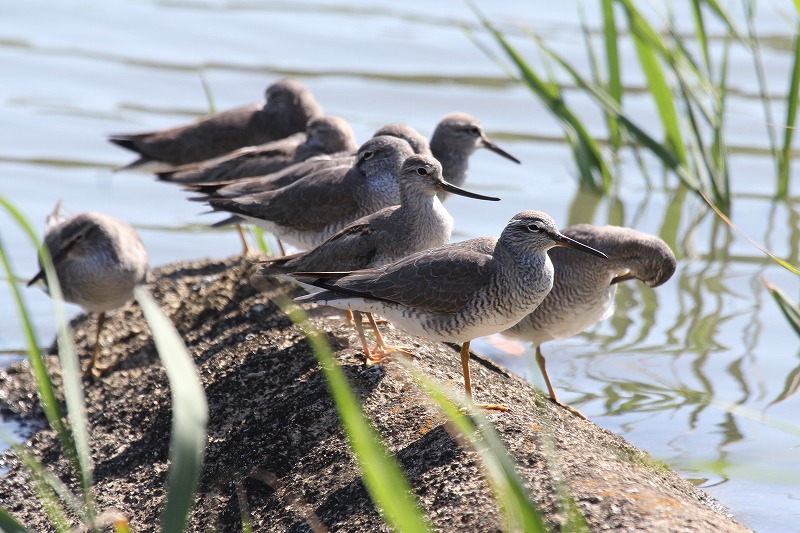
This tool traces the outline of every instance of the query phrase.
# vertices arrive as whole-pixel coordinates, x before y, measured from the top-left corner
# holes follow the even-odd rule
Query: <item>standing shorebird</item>
[[[266,266],[260,273],[265,275],[288,274],[293,272],[354,270],[379,267],[401,259],[411,254],[448,243],[452,231],[453,219],[436,196],[438,192],[445,191],[475,199],[496,201],[500,199],[481,195],[466,191],[443,180],[440,163],[431,157],[423,155],[414,155],[405,160],[400,172],[400,205],[385,208],[354,222],[312,250],[302,253],[268,261]],[[369,320],[375,333],[378,345],[373,354],[370,350],[363,332],[360,317],[355,316],[354,323],[361,340],[367,364],[379,362],[392,352],[399,349],[385,345],[372,316],[368,313]]]
[[[107,367],[98,364],[100,337],[106,311],[119,307],[132,298],[134,286],[145,282],[148,269],[148,255],[141,240],[135,230],[126,222],[111,216],[95,212],[86,212],[67,218],[60,214],[60,201],[46,220],[45,244],[51,256],[63,297],[67,301],[81,306],[88,312],[98,313],[96,337],[91,362],[86,371],[98,377]],[[40,271],[29,281],[28,287],[41,279],[47,292],[47,281],[40,261]]]
[[[506,226],[499,238],[485,237],[449,244],[417,253],[383,267],[346,273],[295,273],[296,278],[324,290],[297,299],[298,302],[315,302],[343,309],[374,313],[384,317],[397,326],[414,334],[434,340],[462,343],[461,356],[466,396],[472,402],[472,392],[469,368],[469,346],[472,339],[505,330],[534,310],[550,290],[553,282],[553,265],[546,251],[555,246],[565,246],[603,257],[603,253],[561,234],[552,218],[544,212],[527,211],[515,215]],[[481,405],[487,409],[508,410],[505,406],[494,404]]]
[[[488,138],[478,120],[467,113],[452,113],[445,116],[438,124],[431,138],[430,148],[434,156],[442,165],[444,179],[457,186],[462,186],[467,177],[469,158],[477,149],[484,148],[494,152],[501,156],[514,162],[520,164],[519,160],[498,146]],[[440,200],[444,201],[448,195],[447,191],[439,193]]]
[[[273,173],[316,156],[337,154],[348,155],[356,150],[357,146],[352,128],[344,119],[334,116],[323,116],[312,119],[308,124],[306,133],[298,133],[285,138],[256,146],[242,148],[221,156],[201,162],[184,165],[156,173],[159,180],[180,184],[190,185],[239,179]]]
[[[580,224],[564,229],[564,234],[586,244],[603,250],[609,258],[601,260],[569,250],[555,249],[549,252],[555,271],[552,290],[535,310],[515,325],[505,331],[504,335],[531,341],[536,349],[536,360],[545,381],[550,399],[556,404],[564,406],[582,417],[581,413],[559,401],[549,379],[540,345],[547,341],[568,338],[611,316],[617,283],[637,278],[650,287],[656,287],[666,282],[673,274],[676,268],[676,259],[668,245],[657,237],[627,228],[612,226],[599,227],[586,224]]]
[[[191,123],[163,130],[134,134],[110,135],[109,141],[139,154],[139,159],[123,168],[133,168],[152,163],[160,163],[175,166],[209,159],[232,151],[242,147],[258,145],[286,137],[306,130],[307,123],[312,119],[322,115],[322,110],[309,90],[298,80],[287,78],[270,85],[266,90],[266,101],[232,109],[199,119]]]
[[[215,210],[233,213],[271,233],[283,241],[304,249],[316,246],[355,220],[385,207],[400,204],[398,177],[402,162],[414,153],[406,141],[394,137],[380,136],[371,139],[362,145],[356,156],[356,162],[343,174],[317,173],[279,189],[256,194],[245,195],[232,198],[210,197],[207,202]]]

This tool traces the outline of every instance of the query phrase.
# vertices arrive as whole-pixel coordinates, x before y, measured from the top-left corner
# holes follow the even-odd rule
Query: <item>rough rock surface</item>
[[[258,292],[249,281],[257,266],[245,259],[236,258],[221,262],[183,263],[156,269],[150,289],[178,329],[194,357],[207,394],[210,412],[208,446],[190,530],[241,531],[241,500],[248,505],[254,531],[320,531],[320,524],[331,531],[388,531],[366,491],[316,359],[302,333],[280,311],[272,300],[295,292],[282,282],[269,283]],[[488,415],[514,458],[531,496],[538,502],[550,527],[557,531],[564,518],[559,512],[556,479],[563,479],[593,531],[748,532],[732,519],[707,495],[620,438],[548,402],[526,382],[476,355],[471,362],[477,401],[507,404],[513,412]],[[171,416],[169,387],[148,329],[137,305],[131,303],[113,313],[102,336],[103,358],[116,364],[102,379],[85,382],[95,470],[96,495],[101,509],[116,509],[128,516],[135,531],[155,531],[164,501]],[[390,363],[364,368],[357,338],[336,316],[320,310],[316,319],[335,351],[335,356],[360,397],[366,415],[403,468],[426,515],[437,531],[503,531],[505,520],[483,476],[479,456],[465,446],[401,364]],[[9,469],[0,482],[0,504],[34,531],[51,531],[25,470],[10,453],[3,456],[0,466]],[[452,347],[421,341],[387,327],[391,343],[415,347],[415,365],[440,382],[463,387],[459,359]],[[0,382],[0,408],[4,414],[42,420],[27,363],[3,370]],[[53,432],[40,426],[25,446],[75,488]],[[79,353],[90,354],[95,320],[83,315],[72,321]],[[48,360],[56,385],[61,383],[55,357]]]

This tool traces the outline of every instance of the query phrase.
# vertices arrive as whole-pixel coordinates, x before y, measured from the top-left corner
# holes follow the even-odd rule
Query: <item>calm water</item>
[[[464,3],[408,1],[400,8],[372,0],[349,2],[243,2],[61,1],[29,0],[0,6],[0,190],[40,229],[46,214],[60,197],[72,213],[96,208],[130,221],[139,229],[155,266],[182,259],[229,256],[240,249],[233,233],[210,231],[204,225],[213,220],[179,191],[141,174],[112,174],[111,167],[130,161],[127,153],[106,143],[105,134],[153,129],[181,123],[208,110],[199,76],[206,78],[219,110],[260,99],[266,85],[287,73],[306,81],[328,113],[347,117],[361,140],[387,122],[407,122],[429,135],[439,118],[457,109],[479,116],[490,135],[524,162],[518,167],[486,151],[473,156],[469,185],[474,190],[503,197],[503,203],[479,205],[456,196],[447,203],[456,220],[455,240],[498,233],[514,212],[545,208],[563,226],[579,222],[620,224],[663,236],[679,256],[678,272],[670,282],[654,291],[632,283],[619,290],[616,316],[579,337],[545,345],[550,373],[563,400],[580,407],[593,421],[621,435],[691,478],[732,509],[738,519],[761,532],[792,530],[800,516],[799,381],[800,343],[760,283],[762,275],[798,300],[799,280],[770,262],[718,220],[694,196],[676,188],[674,179],[646,160],[653,186],[649,189],[635,160],[621,162],[616,196],[602,199],[578,192],[571,155],[561,140],[561,129],[535,99],[473,45],[461,27],[476,21]],[[734,50],[729,78],[735,90],[729,104],[729,142],[743,150],[730,158],[735,194],[733,218],[747,232],[782,257],[798,263],[798,198],[773,204],[772,163],[751,150],[767,148],[764,121],[748,56]],[[516,2],[480,3],[486,15],[507,28],[524,23],[574,62],[585,61],[575,4]],[[792,4],[760,2],[759,32],[778,38],[764,48],[764,64],[773,93],[784,92],[790,61],[782,36],[789,32]],[[27,278],[37,270],[34,250],[5,215],[0,215],[0,233],[19,277]],[[529,347],[495,336],[475,346],[541,385],[540,374],[528,370]],[[0,350],[22,349],[23,343],[6,283],[0,284]],[[38,290],[24,290],[42,345],[49,344],[55,333],[49,300]],[[573,94],[571,101],[597,134],[604,133],[598,113],[583,97]],[[625,106],[635,118],[653,114],[648,97],[630,96]],[[535,49],[521,37],[515,40],[531,58]],[[629,73],[625,83],[639,87],[641,78]],[[587,18],[594,20],[595,3],[586,2]],[[0,354],[0,365],[12,362],[15,357]],[[800,182],[795,171],[791,190],[797,193]],[[629,45],[622,54],[634,58]]]

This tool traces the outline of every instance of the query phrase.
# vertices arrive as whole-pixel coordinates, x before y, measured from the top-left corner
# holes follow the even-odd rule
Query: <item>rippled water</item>
[[[207,230],[208,217],[180,191],[140,174],[113,174],[110,168],[130,161],[127,153],[105,142],[107,133],[140,131],[179,124],[208,110],[200,76],[206,78],[218,110],[260,99],[267,84],[287,74],[306,81],[328,113],[345,116],[362,140],[386,122],[407,122],[428,136],[441,116],[458,109],[478,116],[491,136],[524,162],[518,167],[486,151],[472,157],[469,188],[503,197],[503,203],[478,205],[454,196],[446,205],[456,218],[455,240],[498,233],[514,212],[544,208],[563,226],[577,222],[614,223],[661,235],[678,254],[676,276],[656,291],[632,284],[619,288],[616,316],[581,336],[544,345],[550,373],[563,400],[579,407],[587,416],[676,468],[730,507],[737,518],[760,531],[788,531],[800,516],[800,453],[798,442],[800,343],[760,283],[762,275],[798,299],[800,283],[717,220],[695,196],[680,189],[649,160],[652,188],[648,188],[637,162],[629,158],[620,163],[616,196],[602,199],[578,191],[569,149],[561,142],[561,129],[525,88],[513,82],[471,42],[461,25],[477,30],[475,18],[464,3],[407,1],[402,6],[367,0],[348,2],[155,2],[151,1],[61,2],[30,0],[0,6],[0,193],[13,201],[38,229],[57,198],[73,213],[95,208],[131,221],[139,229],[155,266],[182,259],[228,256],[240,249],[233,233]],[[735,195],[732,217],[739,226],[780,256],[798,263],[798,197],[777,204],[771,200],[774,169],[762,152],[768,145],[749,56],[732,51],[729,142],[740,149],[730,159]],[[572,61],[583,62],[585,54],[575,5],[569,2],[541,9],[529,2],[480,3],[481,10],[506,29],[524,23]],[[791,4],[759,3],[759,31],[774,38],[764,50],[764,65],[773,92],[781,94],[790,65],[785,38]],[[529,347],[495,336],[475,346],[541,385],[539,374],[528,370]],[[20,279],[36,272],[35,251],[4,214],[0,216],[0,233]],[[0,351],[22,349],[23,343],[6,283],[0,284]],[[49,344],[55,333],[49,300],[37,290],[24,290],[42,344]],[[601,117],[581,96],[571,93],[571,101],[597,134],[603,133]],[[626,107],[636,118],[653,114],[648,96],[639,93],[626,100]],[[513,41],[534,58],[531,43],[520,36]],[[643,81],[630,74],[625,82],[635,87]],[[582,6],[592,21],[596,5]],[[800,182],[795,171],[791,189],[797,193]],[[14,356],[0,355],[0,364],[10,363]]]

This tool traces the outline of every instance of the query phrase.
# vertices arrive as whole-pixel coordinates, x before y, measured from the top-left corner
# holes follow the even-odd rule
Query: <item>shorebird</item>
[[[285,187],[310,176],[319,184],[325,181],[336,182],[343,179],[357,161],[357,155],[344,153],[327,156],[317,156],[298,164],[292,165],[280,171],[264,176],[191,185],[187,189],[205,194],[189,200],[208,202],[210,197],[238,198],[247,195],[260,193]],[[420,150],[427,151],[427,142],[423,136],[411,127],[400,125],[392,125],[380,129],[373,135],[373,139],[383,134],[406,141],[416,154]],[[234,215],[211,225],[215,227],[237,224],[244,249],[244,253],[248,253],[249,247],[241,229],[242,217]],[[281,255],[285,255],[283,243],[277,238]]]
[[[485,148],[520,165],[518,159],[501,148],[488,138],[478,120],[468,114],[459,112],[446,115],[438,124],[431,138],[430,148],[434,156],[442,164],[444,179],[457,186],[462,186],[466,179],[468,170],[469,157],[479,148]],[[443,202],[448,196],[448,192],[440,192],[439,197]]]
[[[426,139],[412,127],[401,124],[388,124],[377,130],[373,137],[385,135],[402,139],[408,142],[415,154],[432,155],[442,164],[444,180],[462,187],[466,178],[469,157],[479,148],[486,148],[519,164],[518,159],[501,149],[486,136],[476,118],[464,113],[453,113],[444,117],[437,125],[429,145]],[[334,173],[346,171],[355,161],[354,156],[342,156],[338,157],[314,159],[294,165],[276,173],[243,180],[221,180],[215,183],[199,184],[188,189],[218,196],[232,197],[281,188],[313,174],[329,172]],[[446,193],[439,193],[442,200]]]
[[[330,173],[320,172],[312,174],[285,187],[270,191],[233,197],[210,197],[207,202],[214,210],[229,212],[257,225],[282,240],[303,249],[316,246],[355,220],[386,207],[399,204],[400,198],[398,175],[403,161],[413,154],[411,147],[406,141],[394,137],[380,136],[371,139],[362,145],[357,153],[355,162],[345,173]]]
[[[309,122],[305,133],[297,133],[286,138],[255,146],[242,148],[221,156],[201,162],[184,165],[156,173],[159,180],[189,185],[240,179],[274,173],[292,165],[320,155],[348,155],[357,149],[354,134],[351,127],[344,119],[334,116],[321,116],[313,119]]]
[[[119,134],[108,137],[111,142],[139,154],[139,159],[122,168],[138,167],[151,163],[160,163],[175,166],[209,159],[232,151],[241,147],[257,145],[280,139],[305,130],[309,120],[322,115],[322,110],[309,90],[298,80],[285,78],[266,88],[266,101],[232,109],[199,119],[191,123],[167,129],[134,134]]]
[[[106,312],[121,306],[132,298],[134,286],[145,282],[148,270],[148,255],[141,240],[135,230],[126,222],[114,217],[96,212],[86,212],[68,218],[60,214],[60,201],[51,214],[47,217],[44,243],[51,256],[64,300],[79,305],[88,312],[97,313],[97,330],[91,362],[85,372],[98,376],[109,367],[98,364],[100,345],[100,335]],[[28,286],[40,280],[44,282],[45,290],[49,295],[44,269],[40,263],[40,271],[29,281]]]
[[[354,270],[378,267],[401,259],[411,254],[447,243],[452,235],[453,219],[436,196],[438,192],[445,191],[475,199],[496,201],[500,199],[466,191],[443,180],[440,163],[431,157],[423,155],[414,155],[405,160],[400,172],[400,205],[388,207],[355,221],[312,250],[306,252],[268,261],[260,273],[264,275],[283,275],[300,271],[331,271]],[[376,336],[378,347],[371,353],[363,332],[360,316],[356,316],[353,321],[361,341],[367,364],[373,364],[381,361],[392,352],[405,350],[386,345],[372,316],[368,312],[368,317]]]
[[[372,313],[385,317],[395,325],[412,333],[433,340],[459,343],[465,390],[468,400],[472,403],[472,392],[469,368],[469,346],[472,339],[505,330],[533,311],[550,291],[553,281],[553,265],[546,251],[555,246],[565,246],[603,257],[603,253],[561,234],[552,218],[544,212],[525,210],[512,218],[499,237],[483,237],[445,245],[417,253],[382,267],[351,272],[322,273],[318,272],[299,272],[292,275],[303,282],[321,288],[320,292],[297,298],[297,302],[315,302],[343,309]],[[508,410],[504,405],[484,404],[486,409]]]
[[[591,256],[564,249],[555,249],[549,252],[555,271],[552,290],[535,310],[502,334],[531,341],[536,349],[536,360],[544,379],[551,401],[583,416],[580,412],[560,402],[550,382],[541,348],[542,342],[568,338],[613,315],[613,302],[618,282],[639,278],[647,287],[656,287],[666,282],[673,274],[676,268],[676,259],[668,245],[657,237],[628,228],[612,226],[599,227],[586,224],[581,224],[565,228],[563,234],[586,244],[603,250],[609,258],[601,260]]]

